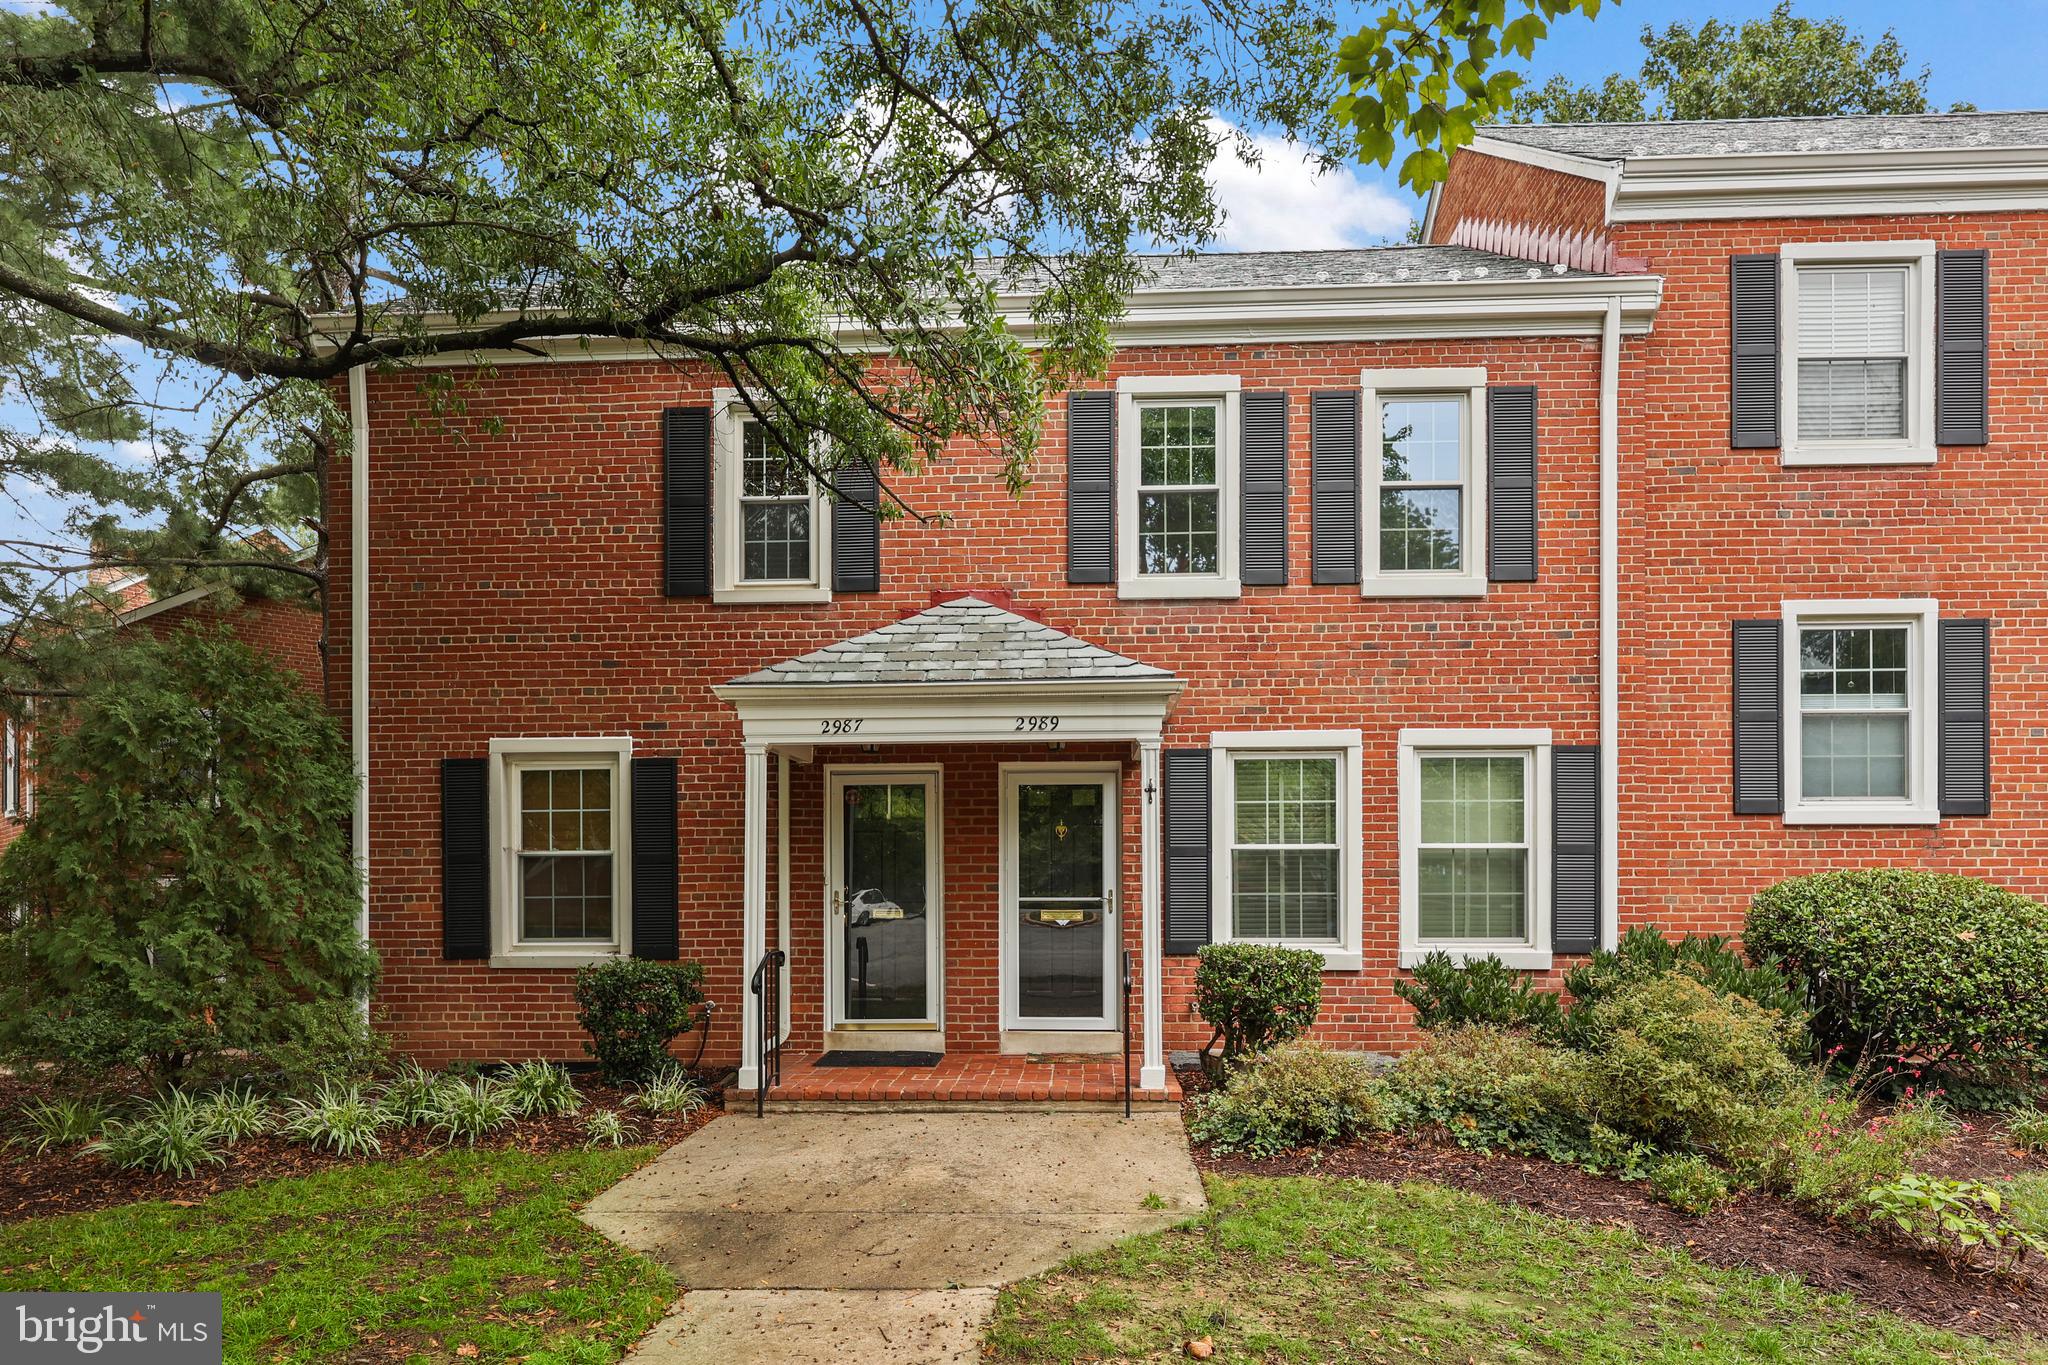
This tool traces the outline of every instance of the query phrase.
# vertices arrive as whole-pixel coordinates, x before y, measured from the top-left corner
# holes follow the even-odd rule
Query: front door
[[[829,913],[832,1007],[835,1025],[915,1027],[938,1023],[937,923],[939,878],[932,831],[938,776],[930,772],[842,773],[834,774],[829,787],[833,866]]]
[[[1114,1027],[1113,962],[1118,943],[1116,912],[1116,772],[1098,770],[1025,770],[1006,773],[1004,899],[1006,964],[1007,1028],[1030,1030],[1100,1030]]]

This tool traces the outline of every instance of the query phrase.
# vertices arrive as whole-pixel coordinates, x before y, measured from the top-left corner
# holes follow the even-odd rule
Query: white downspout
[[[1612,950],[1618,941],[1619,843],[1618,817],[1619,725],[1618,599],[1619,489],[1618,400],[1621,339],[1621,299],[1609,297],[1603,326],[1600,380],[1599,447],[1599,631],[1598,658],[1600,774],[1600,902],[1603,908],[1601,936],[1602,946]]]
[[[348,372],[351,434],[349,548],[350,582],[350,724],[353,764],[357,786],[352,835],[359,877],[358,933],[366,946],[370,944],[369,681],[369,418],[366,369],[359,365]],[[367,991],[360,1004],[366,1021],[371,1007]]]

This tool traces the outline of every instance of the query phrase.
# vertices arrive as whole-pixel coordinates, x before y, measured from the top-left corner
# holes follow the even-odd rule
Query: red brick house
[[[748,983],[773,948],[787,952],[779,1020],[794,1053],[887,1048],[964,1055],[1122,1053],[1125,955],[1140,1087],[1165,1087],[1164,1050],[1207,1038],[1189,1003],[1195,947],[1232,937],[1312,946],[1327,962],[1321,1037],[1351,1047],[1399,1048],[1410,1026],[1390,983],[1432,948],[1550,973],[1636,922],[1733,932],[1751,892],[1791,872],[1884,862],[1969,872],[2047,893],[2048,777],[2034,751],[2048,680],[2038,453],[2048,410],[2040,325],[2048,300],[2048,114],[1486,129],[1432,201],[1423,246],[1158,259],[1122,323],[1111,373],[1050,405],[1032,486],[1012,498],[975,448],[896,486],[937,524],[875,518],[872,483],[848,474],[837,497],[782,474],[714,376],[617,344],[502,357],[471,400],[504,422],[502,440],[439,439],[414,378],[357,373],[350,388],[357,447],[334,477],[338,705],[349,709],[367,776],[368,927],[384,964],[378,1016],[423,1059],[579,1055],[569,969],[616,952],[702,960],[719,1010],[709,1055],[757,1081]]]

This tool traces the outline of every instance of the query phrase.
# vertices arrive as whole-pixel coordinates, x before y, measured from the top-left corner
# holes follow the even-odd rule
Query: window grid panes
[[[774,446],[764,425],[751,421],[743,424],[740,501],[742,529],[742,580],[752,582],[809,581],[812,575],[812,498],[808,472],[793,466]]]
[[[1798,272],[1798,433],[1803,441],[1900,440],[1906,436],[1906,383],[1909,351],[1908,304],[1911,270],[1905,266],[1874,267],[1801,267]]]
[[[1911,626],[1891,625],[1804,627],[1799,632],[1800,783],[1802,800],[1904,800],[1910,795],[1908,749],[1911,719]]]
[[[606,941],[614,940],[614,773],[607,767],[525,767],[518,771],[517,861],[519,884],[520,939],[527,942]]]
[[[1341,903],[1338,792],[1339,759],[1334,756],[1236,758],[1233,765],[1232,932],[1240,938],[1333,942],[1339,938],[1339,908]]]
[[[1420,795],[1418,854],[1418,934],[1425,941],[1524,942],[1528,941],[1530,855],[1528,777],[1530,766],[1527,755],[1427,754],[1419,757]]]
[[[1145,575],[1220,574],[1220,486],[1218,480],[1220,405],[1213,402],[1146,403],[1138,406],[1140,467],[1138,492],[1139,572]]]
[[[22,814],[22,801],[24,762],[22,737],[15,722],[10,719],[0,723],[0,815],[17,816]]]
[[[1459,572],[1463,566],[1463,540],[1466,420],[1464,399],[1446,396],[1391,399],[1380,404],[1381,434],[1380,504],[1379,514],[1380,567],[1383,572]]]

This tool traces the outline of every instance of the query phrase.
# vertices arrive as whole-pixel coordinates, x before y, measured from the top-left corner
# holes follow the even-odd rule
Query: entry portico
[[[1109,1000],[1117,947],[1128,940],[1119,906],[1125,832],[1122,754],[1136,753],[1141,1058],[1139,1089],[1164,1090],[1159,791],[1165,715],[1185,684],[1166,670],[1125,657],[975,595],[956,595],[892,624],[740,677],[714,691],[738,712],[745,748],[742,964],[749,976],[770,949],[770,759],[777,760],[774,867],[781,910],[772,933],[785,951],[814,924],[823,935],[823,1026],[923,1029],[945,1047],[944,987],[935,977],[947,926],[945,844],[985,833],[986,803],[949,831],[938,765],[890,762],[892,753],[1014,749],[1029,762],[1000,762],[998,915],[1000,1018],[1004,1039],[1067,1039],[1116,1027]],[[822,905],[790,909],[789,765],[816,762],[823,750],[863,761],[825,768]],[[759,1016],[744,1010],[740,1088],[758,1086]],[[1068,759],[1070,747],[1095,757]]]

